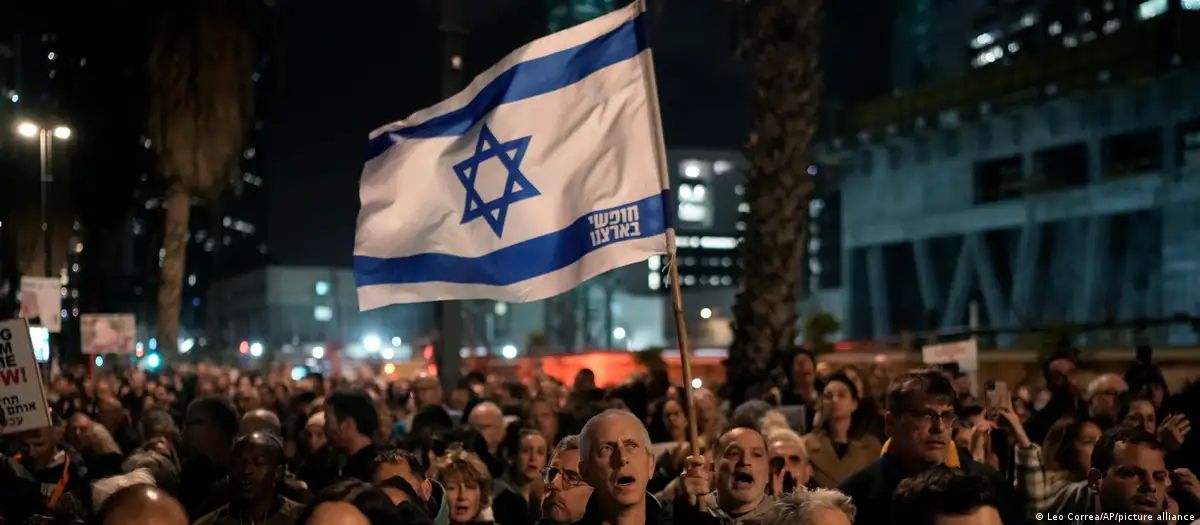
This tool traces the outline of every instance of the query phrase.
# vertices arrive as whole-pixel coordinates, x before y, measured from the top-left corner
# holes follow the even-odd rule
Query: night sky
[[[439,40],[437,20],[416,1],[361,0],[330,5],[316,2],[287,3],[283,40],[283,84],[267,139],[269,203],[269,240],[274,264],[350,266],[358,205],[357,187],[369,131],[439,101]],[[718,1],[666,0],[653,37],[668,146],[740,149],[745,135],[744,103],[738,63],[730,54],[729,31]],[[545,22],[536,18],[541,0],[467,0],[487,6],[495,12],[475,11],[474,35],[466,58],[468,72],[477,73],[496,59],[538,35]]]

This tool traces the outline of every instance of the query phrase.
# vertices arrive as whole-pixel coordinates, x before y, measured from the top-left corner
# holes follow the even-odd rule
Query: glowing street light
[[[68,126],[59,125],[52,128],[46,128],[30,121],[23,121],[18,124],[16,131],[20,136],[30,139],[37,137],[39,141],[41,195],[40,200],[41,204],[40,209],[44,250],[44,268],[45,276],[49,277],[56,273],[52,265],[52,238],[50,215],[50,197],[54,180],[52,172],[53,143],[55,139],[66,140],[71,136],[72,131]]]
[[[250,355],[253,357],[261,357],[263,353],[264,349],[262,344],[258,342],[255,342],[250,345]]]
[[[23,122],[18,125],[17,130],[18,134],[27,138],[33,138],[39,133],[40,129],[37,125],[30,122]]]

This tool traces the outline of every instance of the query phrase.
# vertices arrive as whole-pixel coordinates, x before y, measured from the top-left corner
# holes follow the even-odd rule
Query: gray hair
[[[93,511],[97,513],[109,497],[122,489],[137,485],[146,485],[157,486],[156,481],[150,470],[143,468],[138,468],[126,473],[98,480],[92,484],[92,497]]]
[[[579,450],[580,446],[580,436],[576,434],[577,435],[569,435],[562,438],[555,447],[552,452],[552,457],[557,456],[563,452],[574,450]]]
[[[810,491],[801,489],[794,492],[781,495],[777,497],[775,502],[761,520],[761,525],[806,525],[812,523],[814,512],[821,509],[829,509],[838,511],[846,515],[849,521],[853,524],[856,511],[850,497],[836,490],[826,489],[817,489]]]
[[[609,409],[589,419],[579,433],[579,446],[581,458],[586,458],[590,457],[595,427],[605,420],[614,417],[623,417],[637,422],[642,431],[643,437],[643,446],[647,448],[648,454],[652,443],[649,433],[640,419],[628,412],[615,409]]]

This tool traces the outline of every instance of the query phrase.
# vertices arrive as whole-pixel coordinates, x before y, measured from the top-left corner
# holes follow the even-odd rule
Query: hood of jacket
[[[449,516],[449,508],[446,500],[444,487],[437,481],[430,479],[429,481],[432,487],[430,497],[427,503],[429,513],[432,518],[434,525],[449,525],[450,521]]]

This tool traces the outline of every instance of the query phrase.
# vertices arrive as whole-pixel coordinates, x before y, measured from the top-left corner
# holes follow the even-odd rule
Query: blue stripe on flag
[[[401,139],[449,137],[462,135],[500,105],[530,98],[565,88],[608,66],[633,58],[648,47],[644,24],[645,14],[640,15],[607,34],[583,44],[539,58],[516,64],[489,83],[464,107],[432,118],[416,125],[384,133],[370,140],[368,160],[376,158]]]
[[[354,265],[356,286],[437,282],[505,286],[517,283],[564,268],[579,261],[584,256],[600,248],[636,238],[643,238],[663,234],[667,227],[664,207],[667,191],[629,204],[587,214],[564,229],[512,245],[478,257],[467,257],[436,253],[426,253],[394,258],[384,258],[356,255]],[[595,229],[590,218],[633,207],[637,207],[639,235],[620,239],[607,239],[598,245],[593,234]]]

